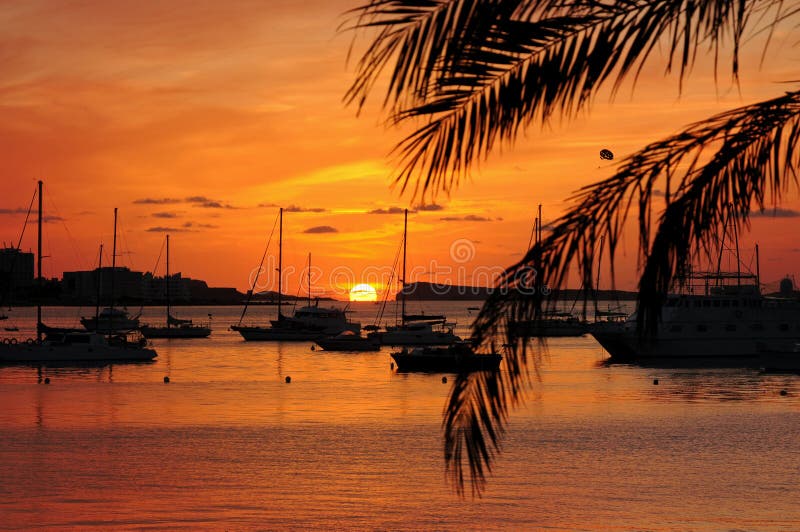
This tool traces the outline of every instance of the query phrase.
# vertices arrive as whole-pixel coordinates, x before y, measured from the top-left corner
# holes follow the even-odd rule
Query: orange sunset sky
[[[139,270],[152,270],[166,231],[171,234],[173,270],[218,286],[234,286],[245,291],[281,205],[289,210],[284,217],[284,265],[302,268],[310,251],[320,272],[314,290],[330,294],[344,284],[361,282],[368,268],[390,267],[402,234],[402,214],[369,214],[417,205],[423,200],[392,190],[390,150],[405,132],[384,127],[379,92],[359,117],[341,101],[354,75],[354,61],[346,62],[352,35],[337,32],[346,10],[360,5],[354,0],[205,1],[171,0],[163,2],[8,0],[0,5],[0,56],[2,76],[0,130],[2,181],[0,227],[5,245],[17,241],[37,179],[45,182],[45,214],[55,218],[46,224],[44,274],[59,278],[62,271],[93,268],[101,241],[110,249],[113,207],[120,209],[120,264]],[[474,270],[486,271],[518,260],[527,245],[536,204],[543,203],[545,223],[560,215],[572,190],[612,174],[614,165],[598,158],[599,149],[610,148],[620,159],[647,144],[711,114],[781,94],[797,78],[790,37],[778,31],[763,64],[757,37],[743,53],[741,85],[733,85],[725,69],[714,83],[710,58],[701,58],[681,93],[676,76],[663,76],[664,63],[652,62],[633,92],[629,83],[612,102],[605,92],[588,115],[542,128],[537,126],[474,169],[473,178],[449,195],[423,198],[428,207],[409,217],[409,262],[419,273],[408,280],[437,280],[468,283]],[[798,272],[797,193],[792,189],[778,216],[757,217],[742,242],[746,262],[756,241],[760,244],[762,278],[767,282]],[[636,243],[632,235],[618,261],[618,286],[635,287]],[[23,241],[23,249],[36,249],[33,226]],[[347,268],[353,276],[330,281],[333,269]],[[288,279],[287,293],[296,291],[298,276]],[[456,246],[466,247],[467,255],[450,256]]]

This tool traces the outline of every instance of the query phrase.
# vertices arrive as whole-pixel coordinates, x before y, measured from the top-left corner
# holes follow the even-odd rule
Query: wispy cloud
[[[444,217],[440,218],[440,220],[448,222],[462,221],[471,222],[488,222],[495,221],[495,219],[487,217],[471,214],[463,216],[456,216]]]
[[[147,229],[146,231],[149,232],[172,233],[175,232],[187,232],[187,229],[181,228],[161,226],[152,227]]]
[[[314,234],[333,233],[337,233],[338,231],[337,229],[331,226],[323,225],[325,226],[315,226],[307,229],[303,232],[307,234]]]
[[[147,204],[158,205],[173,204],[177,204],[182,202],[182,200],[174,198],[141,198],[133,201],[134,204]]]
[[[441,211],[445,209],[444,206],[434,203],[430,204],[422,204],[415,206],[416,210],[421,211]]]
[[[187,197],[185,201],[198,207],[206,208],[223,209],[235,209],[232,205],[224,203],[222,201],[213,199],[203,196],[194,196],[190,197]]]
[[[156,212],[151,214],[152,217],[157,218],[168,219],[172,219],[180,217],[182,213],[180,212]]]
[[[185,222],[182,227],[185,228],[196,228],[211,229],[215,229],[219,227],[219,226],[211,224],[198,223],[194,222]]]
[[[209,198],[205,196],[191,196],[183,199],[173,198],[142,198],[134,200],[133,203],[136,204],[162,205],[187,203],[202,208],[227,209],[234,209],[237,208],[220,200]]]
[[[792,209],[774,208],[770,209],[761,211],[755,211],[750,214],[751,217],[766,217],[787,218],[791,218],[800,217],[800,212]]]
[[[327,212],[327,210],[323,208],[315,207],[303,207],[295,205],[290,205],[283,210],[291,213],[293,212],[298,213],[309,212],[318,213]]]
[[[404,213],[405,208],[395,207],[390,207],[388,208],[380,208],[368,211],[367,214],[377,214],[381,215],[392,214],[400,214]],[[417,212],[415,211],[409,211],[412,212]]]
[[[28,208],[0,208],[0,215],[19,215],[28,213]],[[42,218],[44,223],[49,223],[53,222],[64,221],[64,218],[59,216],[45,214]],[[37,223],[38,210],[32,210],[30,213],[30,217],[28,220],[28,224]]]

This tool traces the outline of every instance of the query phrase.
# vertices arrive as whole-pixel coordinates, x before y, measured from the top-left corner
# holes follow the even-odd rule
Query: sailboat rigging
[[[38,185],[39,210],[38,214],[37,263],[37,284],[40,289],[37,301],[37,326],[36,339],[29,338],[24,342],[0,342],[0,363],[24,363],[41,362],[70,363],[95,362],[149,361],[157,356],[156,351],[145,346],[143,342],[128,340],[127,336],[122,335],[104,336],[95,332],[49,329],[42,323],[41,285],[43,280],[42,273],[42,201],[43,183],[39,180]],[[47,338],[43,339],[43,334],[47,331]]]
[[[453,333],[454,325],[446,321],[446,317],[441,315],[410,315],[406,313],[407,288],[408,284],[406,279],[407,267],[408,209],[404,210],[402,278],[400,279],[401,287],[399,295],[401,310],[400,323],[393,326],[387,326],[385,331],[378,331],[370,333],[369,337],[376,339],[383,345],[397,346],[408,345],[450,345],[462,339]]]
[[[208,337],[211,333],[210,327],[199,324],[193,324],[192,320],[175,318],[171,312],[171,297],[170,287],[172,279],[170,275],[170,237],[166,234],[166,273],[164,278],[165,290],[165,314],[166,326],[157,326],[143,325],[140,330],[145,338],[203,338]]]
[[[231,329],[240,333],[245,341],[312,341],[327,336],[335,335],[348,330],[357,334],[361,329],[360,323],[348,321],[345,311],[334,307],[326,308],[320,307],[318,300],[312,304],[310,291],[311,289],[309,277],[309,292],[308,305],[295,310],[292,316],[283,316],[282,311],[282,259],[283,237],[283,207],[279,211],[279,244],[278,267],[278,316],[276,320],[271,320],[271,326],[267,327],[255,325],[242,325],[247,303],[237,326],[232,324]]]

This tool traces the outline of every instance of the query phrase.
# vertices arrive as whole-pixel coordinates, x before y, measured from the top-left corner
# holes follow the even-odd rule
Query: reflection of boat
[[[212,330],[208,327],[203,325],[193,325],[192,320],[175,318],[171,315],[170,302],[170,282],[169,259],[169,235],[166,235],[166,274],[164,279],[166,294],[166,326],[157,326],[143,325],[140,330],[146,338],[204,338],[209,336]]]
[[[315,340],[318,345],[327,351],[378,351],[380,348],[380,343],[373,339],[363,337],[349,330],[339,333],[338,335],[322,338]]]
[[[766,297],[761,294],[759,276],[740,272],[718,272],[691,274],[685,292],[667,295],[655,332],[645,336],[638,333],[636,312],[623,322],[601,322],[592,326],[591,333],[614,359],[661,358],[731,358],[756,360],[762,357],[781,355],[785,360],[800,359],[800,353],[794,353],[795,346],[800,340],[800,302],[793,299]]]
[[[427,315],[423,314],[413,315],[406,314],[406,261],[407,239],[407,224],[408,210],[406,209],[404,214],[403,253],[402,274],[400,295],[401,301],[401,322],[394,326],[387,326],[383,332],[378,331],[370,333],[368,337],[378,340],[383,345],[397,346],[412,345],[416,346],[423,345],[450,345],[462,339],[453,332],[455,324],[447,322],[445,317],[441,315]]]
[[[476,354],[468,342],[461,341],[448,346],[440,347],[427,346],[414,348],[410,350],[406,349],[391,354],[400,372],[413,371],[450,372],[467,372],[485,370],[493,371],[498,369],[502,356],[498,354]]]
[[[235,325],[231,326],[231,330],[238,331],[246,341],[311,341],[328,336],[335,335],[347,330],[358,333],[361,327],[359,323],[351,322],[347,319],[346,311],[334,307],[324,308],[319,306],[319,299],[312,304],[311,299],[310,258],[309,254],[309,296],[307,305],[296,310],[292,316],[284,316],[281,311],[282,303],[282,232],[283,208],[279,212],[279,247],[278,272],[278,291],[277,298],[278,318],[271,321],[271,326],[267,327],[251,325],[242,325],[242,319]],[[248,300],[242,313],[243,318],[246,312],[253,289],[248,292]],[[252,284],[254,289],[257,277]]]
[[[139,327],[139,315],[131,317],[127,310],[112,307],[108,307],[100,311],[98,315],[94,317],[83,317],[79,320],[87,331],[103,333],[109,333],[126,332],[134,330]]]
[[[60,333],[53,327],[43,341],[42,336],[47,327],[41,323],[42,308],[40,301],[37,305],[37,338],[19,342],[15,339],[5,339],[0,345],[0,362],[5,363],[55,362],[64,363],[99,361],[149,361],[157,356],[155,351],[146,347],[144,339],[140,338],[132,340],[126,335],[104,336],[96,333],[63,329]],[[39,181],[38,195],[39,199],[38,245],[37,280],[41,283],[42,203],[42,182]]]

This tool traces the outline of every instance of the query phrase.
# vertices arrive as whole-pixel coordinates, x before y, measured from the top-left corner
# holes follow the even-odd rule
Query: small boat
[[[20,342],[15,338],[5,338],[0,343],[0,363],[16,364],[21,363],[73,363],[123,361],[149,361],[157,356],[156,351],[147,347],[145,338],[123,335],[102,335],[94,332],[80,331],[73,329],[48,328],[41,321],[42,308],[40,302],[37,306],[37,337]],[[38,212],[39,220],[38,249],[37,253],[41,257],[42,197],[42,181],[38,182],[39,207]],[[37,279],[42,280],[40,260],[37,269]],[[115,210],[115,236],[116,234],[116,208]],[[43,340],[43,334],[48,335]]]
[[[138,315],[133,317],[124,309],[108,307],[100,311],[98,315],[93,317],[81,317],[80,322],[87,331],[102,333],[106,334],[113,333],[129,332],[138,329],[140,325]]]
[[[474,311],[479,311],[480,309],[480,307],[472,306],[468,307],[467,310],[471,312]]]
[[[249,325],[242,324],[246,312],[249,305],[258,276],[254,280],[238,324],[230,326],[231,330],[239,332],[245,341],[315,341],[324,337],[336,335],[344,331],[351,331],[356,334],[360,333],[361,327],[360,323],[352,322],[348,320],[345,310],[332,307],[326,308],[320,307],[318,298],[312,305],[311,296],[311,257],[309,253],[308,262],[308,282],[309,292],[307,305],[296,310],[292,316],[286,316],[282,314],[282,261],[283,207],[279,211],[279,230],[278,285],[277,304],[278,316],[276,320],[271,320],[271,326]]]
[[[11,326],[7,327],[4,327],[4,330],[10,332],[14,332],[19,331],[19,328],[16,326]]]
[[[408,322],[395,326],[388,326],[384,332],[369,333],[368,337],[378,340],[381,344],[391,346],[417,346],[450,345],[463,340],[453,332],[454,324],[443,321],[420,321],[416,322]]]
[[[207,338],[211,333],[210,327],[203,325],[194,325],[190,319],[180,319],[171,315],[170,302],[170,292],[169,287],[170,283],[169,260],[169,235],[166,235],[166,273],[165,277],[166,297],[166,326],[155,326],[145,325],[140,328],[141,332],[145,338]]]
[[[37,341],[31,338],[21,342],[11,339],[4,339],[0,344],[0,363],[24,363],[43,362],[74,363],[123,361],[129,362],[153,360],[157,355],[156,351],[145,346],[144,339],[132,339],[126,335],[110,336],[84,331],[55,335],[51,334],[44,341]]]
[[[316,343],[326,351],[378,351],[380,348],[380,343],[373,338],[365,337],[358,335],[352,331],[348,330],[334,336],[317,339]]]
[[[5,320],[9,319],[8,318],[8,316],[4,314],[0,314],[0,321]]]
[[[476,354],[469,342],[461,341],[445,347],[433,347],[429,346],[417,347],[410,350],[406,349],[390,354],[397,366],[399,372],[411,372],[415,371],[428,372],[451,372],[455,373],[479,371],[493,371],[497,370],[502,359],[502,355],[494,353],[490,354]]]
[[[454,333],[455,323],[446,321],[445,315],[406,314],[406,255],[408,226],[407,228],[408,209],[404,213],[404,227],[402,243],[403,247],[402,279],[401,277],[402,289],[399,295],[401,304],[400,323],[393,326],[387,326],[384,331],[371,332],[367,337],[379,341],[382,345],[395,346],[417,346],[450,345],[463,340]]]

